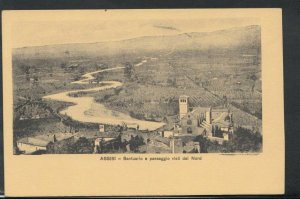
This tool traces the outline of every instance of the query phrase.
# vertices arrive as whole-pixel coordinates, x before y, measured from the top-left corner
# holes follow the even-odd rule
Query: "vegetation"
[[[209,139],[202,136],[197,136],[194,141],[198,141],[200,145],[201,149],[201,153],[210,153],[212,152],[217,153],[221,152],[221,153],[246,152],[261,152],[262,148],[262,135],[258,132],[253,132],[250,130],[245,128],[239,127],[235,130],[235,131],[232,139],[228,141],[224,141],[223,144],[220,144],[216,141],[210,141]]]
[[[88,154],[93,153],[93,141],[88,139],[84,137],[80,137],[77,139],[73,137],[70,137],[70,138],[62,140],[57,142],[51,143],[51,144],[47,149],[47,153],[52,154]]]
[[[235,131],[234,136],[233,134],[233,139],[229,141],[224,143],[224,147],[226,148],[226,152],[260,152],[262,149],[262,135],[258,132],[252,132],[251,130],[240,127],[238,127]]]
[[[80,137],[74,145],[74,152],[80,154],[82,153],[89,154],[93,153],[93,143],[86,138],[84,137]]]
[[[125,62],[125,67],[124,74],[128,81],[134,81],[136,78],[135,70],[134,65],[129,62],[127,62],[126,64]]]
[[[135,136],[131,136],[131,138],[128,143],[129,143],[130,149],[132,151],[136,153],[139,152],[139,147],[145,144],[143,137],[137,135]]]

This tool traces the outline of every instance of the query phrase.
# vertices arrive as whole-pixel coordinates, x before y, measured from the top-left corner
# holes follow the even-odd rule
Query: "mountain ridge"
[[[204,50],[210,48],[239,48],[260,46],[260,25],[249,25],[251,26],[236,27],[208,32],[192,32],[182,33],[175,35],[147,36],[137,37],[128,39],[112,41],[95,42],[85,43],[74,43],[58,44],[38,46],[33,46],[17,48],[13,48],[13,55],[23,54],[29,56],[36,56],[38,57],[42,55],[57,56],[68,51],[74,55],[79,54],[85,55],[98,53],[105,54],[114,54],[127,52],[159,50],[167,50],[171,48],[182,49],[202,49]]]

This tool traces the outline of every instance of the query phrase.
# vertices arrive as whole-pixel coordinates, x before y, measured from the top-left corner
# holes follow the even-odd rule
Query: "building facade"
[[[232,137],[233,131],[233,127],[232,114],[229,109],[225,108],[200,107],[199,106],[193,107],[189,101],[189,97],[184,95],[179,97],[179,116],[180,120],[179,124],[180,128],[180,132],[179,133],[183,134],[198,135],[202,135],[212,139],[214,137],[221,138],[224,140],[228,140]]]

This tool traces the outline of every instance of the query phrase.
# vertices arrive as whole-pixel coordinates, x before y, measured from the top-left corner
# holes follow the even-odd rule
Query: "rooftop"
[[[218,125],[219,126],[223,127],[227,127],[231,124],[230,121],[226,120],[227,115],[228,117],[228,112],[224,112],[226,111],[222,112],[220,116],[214,119],[213,123]]]
[[[36,139],[38,139],[50,142],[51,140],[52,142],[54,138],[54,134],[57,141],[58,141],[66,139],[71,137],[75,135],[72,133],[62,133],[58,132],[60,133],[50,133],[48,134],[35,136]]]
[[[188,98],[190,97],[186,95],[182,95],[178,98]]]
[[[190,113],[195,114],[204,113],[210,111],[210,107],[196,107],[192,109],[194,110]]]
[[[49,143],[54,141],[54,136],[55,134],[56,141],[60,141],[71,137],[74,135],[71,133],[50,133],[52,134],[40,135],[33,137],[27,137],[19,139],[17,142],[26,144],[30,144],[31,145],[44,147],[48,145]]]
[[[27,144],[35,146],[46,147],[49,143],[51,141],[47,141],[31,137],[25,137],[27,138],[23,138],[17,141],[20,143]]]
[[[112,132],[97,132],[95,135],[95,137],[106,138],[117,138],[120,134],[120,132],[116,132],[110,131]]]

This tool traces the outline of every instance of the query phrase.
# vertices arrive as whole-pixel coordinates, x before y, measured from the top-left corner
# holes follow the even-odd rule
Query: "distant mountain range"
[[[62,44],[19,48],[13,49],[13,55],[17,56],[21,55],[28,58],[32,57],[36,57],[40,58],[45,57],[62,57],[67,55],[70,56],[93,56],[110,55],[126,53],[138,53],[158,51],[172,51],[170,50],[181,51],[193,50],[202,51],[227,50],[247,53],[255,51],[260,49],[261,31],[260,26],[256,25],[251,25],[251,26],[231,28],[229,29],[221,30],[210,32],[194,32],[175,35],[155,36],[147,36],[124,40],[107,42],[87,43],[66,44]]]

